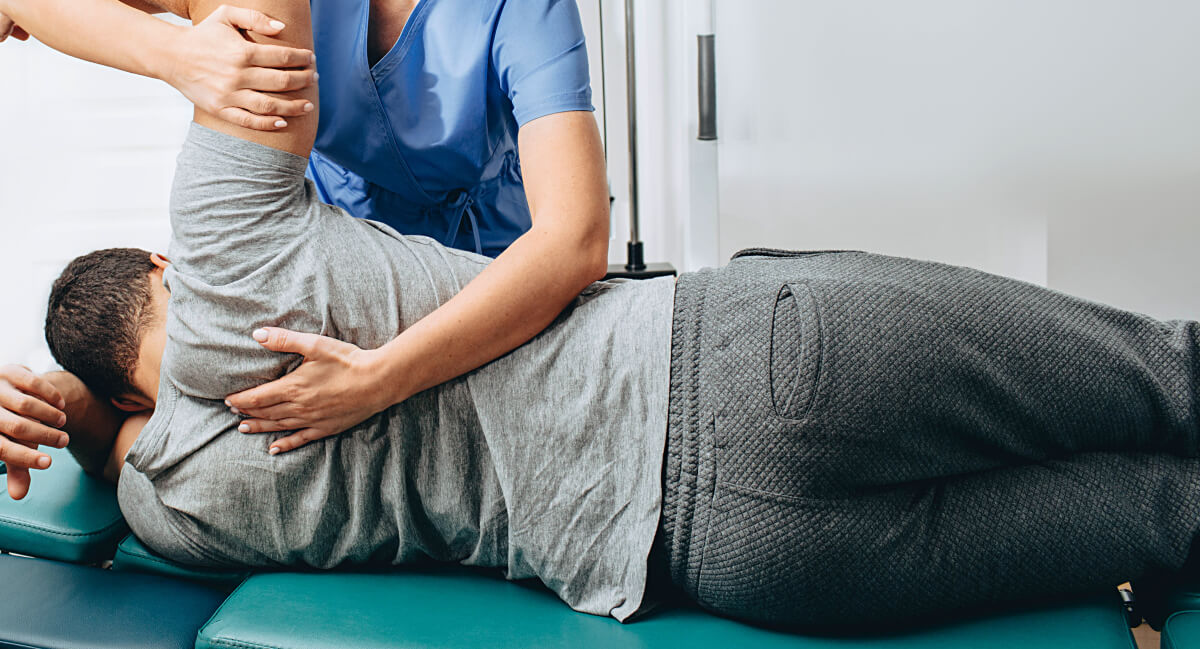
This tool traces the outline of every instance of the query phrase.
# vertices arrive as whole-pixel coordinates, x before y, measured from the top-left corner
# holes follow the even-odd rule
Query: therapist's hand
[[[69,437],[60,429],[66,422],[65,408],[67,404],[60,392],[49,382],[20,365],[0,366],[0,458],[7,466],[6,478],[8,493],[15,501],[24,498],[30,487],[30,469],[47,469],[52,461],[49,456],[37,450],[40,443],[60,449],[66,446]]]
[[[190,28],[183,28],[171,60],[159,75],[200,109],[238,126],[263,131],[273,131],[287,126],[286,117],[303,115],[315,109],[312,102],[303,99],[289,100],[270,94],[300,90],[316,82],[315,59],[312,51],[279,46],[256,44],[246,40],[238,30],[250,31],[266,36],[276,36],[286,27],[259,11],[222,6],[202,22]]]
[[[277,328],[265,328],[253,332],[255,340],[274,352],[299,354],[305,358],[300,366],[283,378],[228,397],[226,402],[236,414],[248,417],[238,429],[244,433],[296,431],[271,443],[270,454],[294,450],[312,441],[338,434],[362,422],[393,404],[380,388],[379,360],[374,351],[363,350],[352,344],[313,334],[295,332]]]
[[[13,22],[13,20],[0,12],[0,44],[10,37],[10,36],[18,40],[24,41],[28,39],[29,35],[22,29]]]

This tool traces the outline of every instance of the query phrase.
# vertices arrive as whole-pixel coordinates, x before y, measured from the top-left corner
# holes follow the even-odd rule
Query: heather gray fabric
[[[1107,588],[1148,572],[1179,569],[1200,524],[1197,398],[1199,325],[1194,322],[1162,322],[979,271],[861,253],[797,253],[750,251],[721,270],[684,275],[677,286],[662,534],[674,581],[702,604],[724,614],[761,622],[809,625],[926,621],[972,608]]]
[[[299,358],[266,352],[249,335],[266,324],[332,336],[368,348],[378,347],[455,295],[489,260],[354,218],[319,202],[304,177],[306,160],[193,125],[178,164],[172,199],[172,267],[164,277],[171,294],[159,400],[155,414],[130,451],[118,485],[121,508],[138,538],[170,559],[204,565],[335,567],[344,563],[403,563],[427,559],[506,568],[510,579],[538,577],[577,610],[626,619],[640,606],[646,579],[646,562],[658,521],[661,497],[660,472],[665,441],[673,281],[597,283],[584,292],[552,326],[530,343],[474,373],[425,392],[340,435],[273,457],[265,452],[276,435],[243,435],[223,401],[227,395],[279,377],[298,364]]]

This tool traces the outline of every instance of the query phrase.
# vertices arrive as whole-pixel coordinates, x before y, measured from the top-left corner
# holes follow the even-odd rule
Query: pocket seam
[[[823,320],[820,304],[807,281],[786,283],[777,294],[777,303],[783,291],[790,290],[794,306],[801,318],[805,317],[797,297],[797,288],[801,288],[807,296],[811,304],[812,336],[816,347],[816,351],[810,351],[813,345],[804,345],[801,351],[801,367],[810,354],[815,354],[815,366],[807,402],[792,416],[782,410],[775,391],[774,369],[776,348],[775,344],[777,319],[773,314],[770,336],[770,353],[768,379],[773,414],[780,419],[788,421],[799,422],[805,421],[810,415],[816,400],[825,364],[825,348]],[[799,376],[792,384],[788,400],[789,404],[802,382]],[[805,330],[796,334],[805,338]]]

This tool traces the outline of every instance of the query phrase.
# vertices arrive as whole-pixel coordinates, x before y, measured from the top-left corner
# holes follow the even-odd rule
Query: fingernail
[[[224,404],[228,407],[232,408],[233,407],[231,402],[227,399],[224,402]]]
[[[69,442],[69,438],[65,434],[58,437],[57,447],[61,448],[66,446]]]
[[[56,427],[60,428],[66,424],[67,418],[65,414],[61,414],[57,421]]]
[[[57,408],[61,410],[66,408],[66,403],[64,399],[60,398],[57,403]]]
[[[44,469],[50,467],[50,458],[46,456],[42,456],[37,460],[37,464],[39,468]]]
[[[248,424],[244,424],[239,425],[238,430],[242,433],[248,433],[250,432],[250,428]]]
[[[279,447],[277,447],[271,446],[269,450],[269,454],[273,456],[278,454],[280,451]]]
[[[312,103],[306,103],[303,109],[305,113],[313,111],[315,107]]]
[[[314,82],[315,82],[319,81],[319,77],[320,77],[319,73],[315,72],[314,73]]]
[[[241,411],[237,408],[235,407],[231,407],[230,409],[233,415],[240,415]]]
[[[271,28],[278,30],[281,30],[285,28],[285,24],[282,22],[277,20],[273,20],[269,23]]]
[[[287,127],[287,122],[283,120],[277,120],[274,124],[276,128],[283,128]]]
[[[310,54],[310,64],[315,65],[316,63],[316,59],[315,52]]]
[[[264,329],[257,329],[252,333],[252,337],[258,342],[263,343],[268,339],[268,332]]]

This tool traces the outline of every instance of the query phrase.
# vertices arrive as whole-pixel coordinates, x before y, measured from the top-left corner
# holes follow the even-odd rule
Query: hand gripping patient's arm
[[[197,108],[193,117],[196,123],[214,130],[307,158],[312,148],[316,133],[319,109],[317,88],[315,84],[306,89],[285,93],[276,93],[276,97],[287,100],[306,99],[318,108],[310,113],[289,119],[287,127],[278,131],[267,132],[248,129],[237,126]],[[200,23],[222,5],[235,5],[242,8],[258,10],[284,23],[287,27],[273,38],[249,32],[246,37],[255,43],[288,46],[311,50],[313,46],[310,5],[306,0],[189,0],[189,12],[193,23]]]

